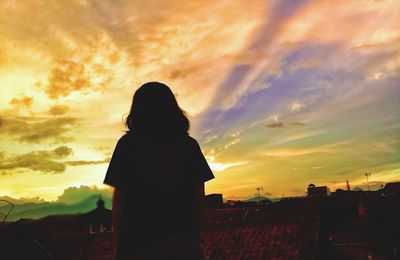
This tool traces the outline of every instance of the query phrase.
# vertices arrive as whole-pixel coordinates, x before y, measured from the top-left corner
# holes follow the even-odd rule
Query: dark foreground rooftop
[[[400,234],[400,193],[391,191],[387,196],[373,192],[338,191],[330,196],[291,198],[272,203],[238,203],[234,205],[228,204],[210,211],[207,224],[202,230],[201,235],[207,260],[261,259],[366,259],[370,256],[374,259],[400,259]],[[113,234],[111,224],[111,212],[103,207],[98,208],[85,214],[47,217],[39,220],[23,220],[7,223],[0,229],[0,259],[112,259],[113,251]]]
[[[205,251],[206,259],[230,259],[234,260],[259,259],[316,259],[318,240],[318,230],[319,226],[318,221],[311,223],[302,223],[263,225],[244,226],[233,228],[219,228],[203,231],[201,235]],[[100,234],[97,237],[79,257],[86,259],[110,259],[113,251],[113,246],[112,233]]]

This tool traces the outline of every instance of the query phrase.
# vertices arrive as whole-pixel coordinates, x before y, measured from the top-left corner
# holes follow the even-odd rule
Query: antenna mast
[[[367,172],[365,174],[366,178],[367,186],[368,191],[370,191],[369,183],[368,176],[371,176],[371,173]]]
[[[350,185],[348,180],[346,180],[347,191],[348,191],[352,190],[350,189]]]
[[[258,187],[256,188],[257,192],[257,197],[260,197],[260,191],[263,190],[263,187]]]

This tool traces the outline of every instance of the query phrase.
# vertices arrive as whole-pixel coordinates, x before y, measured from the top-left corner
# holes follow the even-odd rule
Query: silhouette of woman
[[[214,177],[206,161],[196,140],[189,136],[188,132],[190,124],[188,119],[180,108],[170,88],[164,84],[156,82],[150,82],[143,85],[135,92],[129,115],[125,123],[128,129],[127,133],[120,138],[116,146],[103,183],[114,186],[113,203],[113,222],[115,234],[115,259],[122,259],[203,259],[200,243],[199,229],[202,219],[204,192],[204,183]]]

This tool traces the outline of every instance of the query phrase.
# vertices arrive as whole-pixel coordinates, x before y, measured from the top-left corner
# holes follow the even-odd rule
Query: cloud
[[[45,173],[61,173],[65,171],[66,167],[64,163],[60,160],[72,154],[73,153],[72,149],[66,146],[61,146],[49,151],[45,150],[33,151],[28,153],[6,157],[0,162],[0,170],[4,170],[6,171],[18,169],[27,169],[35,171],[39,171]]]
[[[319,156],[332,154],[336,153],[341,150],[342,152],[344,151],[343,147],[349,144],[349,141],[345,141],[341,142],[336,142],[317,146],[303,147],[292,147],[286,148],[276,147],[268,149],[264,151],[260,152],[259,156],[264,157],[279,158],[288,159],[294,157],[299,157],[318,154]]]
[[[278,50],[274,45],[278,42],[280,34],[285,30],[286,26],[296,14],[306,7],[307,1],[299,2],[295,4],[287,1],[277,1],[269,11],[270,15],[264,21],[259,28],[258,35],[255,36],[253,41],[249,43],[246,49],[241,51],[250,52],[255,49],[259,51],[257,57],[257,62],[245,64],[239,63],[233,67],[219,87],[222,90],[220,95],[215,97],[214,101],[214,105],[226,109],[234,107],[239,100],[246,95],[250,87],[259,80],[260,75],[265,76],[266,71],[273,75],[278,76],[281,74],[280,57],[276,53],[280,54],[282,50]]]
[[[271,128],[281,128],[287,126],[285,125],[301,126],[305,126],[306,124],[302,122],[290,122],[286,123],[282,122],[274,122],[276,123],[271,123],[266,125],[266,127]]]
[[[204,143],[206,143],[206,144],[212,141],[217,139],[218,137],[218,135],[216,134],[212,135],[206,135],[205,138]]]
[[[229,168],[235,167],[237,166],[241,166],[247,164],[247,161],[233,162],[226,162],[222,163],[213,161],[211,162],[209,162],[209,164],[210,168],[214,171],[223,171]]]
[[[38,196],[34,197],[27,197],[15,198],[8,196],[0,196],[0,200],[5,200],[16,205],[18,204],[29,203],[42,203],[46,201]],[[4,204],[0,204],[0,209],[1,207]]]
[[[66,146],[61,146],[55,149],[54,150],[55,155],[56,155],[61,158],[68,156],[72,154],[72,149]]]
[[[53,115],[57,116],[65,114],[69,109],[69,107],[64,105],[54,105],[50,107],[49,112],[52,116]]]
[[[28,107],[28,108],[32,106],[33,102],[33,97],[22,95],[22,96],[18,98],[18,97],[12,99],[9,103],[11,105],[17,108],[18,109],[24,107]]]
[[[206,65],[202,65],[198,64],[196,65],[188,65],[178,66],[178,67],[171,70],[168,76],[169,79],[171,80],[184,79],[190,77],[188,78],[193,78],[197,76],[197,74],[202,72],[203,71],[207,68]]]
[[[52,69],[48,79],[48,83],[45,87],[45,91],[51,99],[56,99],[62,96],[63,97],[67,96],[74,91],[78,91],[89,88],[92,86],[88,75],[83,64],[68,60],[61,60],[55,63]]]
[[[150,80],[166,81],[179,93],[183,93],[182,104],[193,114],[205,109],[212,98],[220,80],[230,67],[235,56],[241,56],[240,51],[248,42],[255,30],[265,18],[267,4],[262,1],[255,1],[250,4],[246,1],[218,2],[208,0],[200,2],[192,1],[179,2],[166,0],[161,2],[137,1],[59,1],[53,4],[44,2],[39,5],[34,1],[28,1],[23,5],[15,3],[13,8],[7,5],[0,5],[2,11],[14,14],[0,19],[0,23],[8,24],[7,28],[0,28],[1,35],[6,35],[5,40],[10,48],[9,52],[13,52],[13,46],[31,46],[30,52],[44,54],[43,66],[48,74],[40,78],[42,88],[51,100],[67,97],[74,93],[82,93],[119,87],[134,88]],[[27,30],[19,30],[29,23],[36,24]],[[198,102],[198,95],[202,96],[203,102]],[[38,8],[44,12],[30,12]],[[245,6],[246,12],[242,11]]]
[[[384,188],[386,182],[380,181],[376,181],[378,182],[369,182],[369,186],[366,184],[362,184],[354,186],[354,189],[352,186],[351,189],[356,191],[358,190],[362,190],[366,191],[369,187],[369,190],[378,190]],[[350,184],[351,186],[351,183]]]
[[[271,197],[273,194],[269,192],[263,192],[262,195],[269,197]]]
[[[304,108],[305,106],[305,104],[300,102],[294,102],[290,104],[289,107],[292,112],[297,112]]]
[[[0,200],[5,200],[12,203],[16,205],[20,204],[29,203],[33,203],[37,204],[46,203],[48,206],[48,203],[54,203],[73,204],[81,202],[85,200],[90,197],[97,196],[101,195],[104,200],[105,198],[106,203],[111,200],[112,196],[112,189],[100,189],[95,186],[90,186],[82,185],[78,187],[69,187],[64,190],[61,195],[58,196],[56,200],[48,201],[43,199],[38,196],[34,197],[26,197],[16,198],[8,196],[0,196]],[[5,202],[1,203],[0,208],[8,204]]]
[[[72,204],[77,203],[89,197],[96,195],[102,195],[104,199],[104,197],[108,197],[108,198],[112,196],[112,190],[108,189],[100,189],[95,186],[86,186],[82,185],[79,187],[70,187],[64,190],[64,192],[57,198],[56,202],[59,202],[68,204]]]
[[[100,151],[98,152],[104,153],[110,155],[111,155],[113,148],[112,146],[104,145],[97,145],[99,146],[95,146],[92,148],[96,151]]]
[[[106,158],[102,160],[93,160],[91,161],[85,160],[67,161],[63,162],[67,165],[75,166],[86,165],[94,165],[98,164],[109,163],[111,159],[112,158]]]
[[[266,127],[273,128],[280,128],[284,126],[284,123],[280,122],[275,122],[277,123],[273,123],[266,125]]]
[[[109,163],[110,158],[106,158],[102,160],[63,160],[73,154],[73,150],[69,147],[65,146],[61,146],[51,150],[43,150],[33,151],[28,153],[10,156],[3,155],[2,161],[0,163],[0,170],[4,170],[6,173],[13,170],[20,169],[27,169],[44,173],[61,173],[65,172],[67,166],[72,166],[93,165],[98,164]]]
[[[308,124],[301,122],[300,122],[291,122],[288,124],[298,126],[304,126]]]
[[[322,66],[327,62],[321,58],[322,59],[316,58],[306,58],[295,62],[287,67],[292,72],[296,70],[303,69],[310,69]]]
[[[35,143],[39,143],[46,140],[52,139],[56,141],[62,141],[64,142],[70,140],[64,134],[74,129],[78,124],[78,118],[70,117],[59,117],[55,118],[41,117],[31,117],[17,116],[13,117],[9,116],[0,117],[0,134],[2,135],[7,134],[13,136],[20,142]]]

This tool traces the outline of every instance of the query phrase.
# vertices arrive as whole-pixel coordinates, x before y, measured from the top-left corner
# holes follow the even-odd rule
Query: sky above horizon
[[[345,181],[349,180],[352,187],[365,187],[365,172],[370,172],[371,186],[378,187],[386,182],[400,181],[400,1],[257,1],[124,1],[120,0],[18,1],[0,0],[0,7],[0,99],[0,196],[54,200],[70,187],[92,186],[94,190],[106,188],[102,183],[109,160],[117,140],[124,132],[123,119],[129,110],[133,93],[142,84],[149,81],[160,81],[170,86],[182,108],[189,113],[191,121],[191,135],[198,140],[216,178],[205,185],[207,193],[223,193],[225,198],[238,199],[254,196],[257,187],[263,187],[262,195],[273,197],[304,195],[308,184],[327,185],[332,189],[345,187]]]

